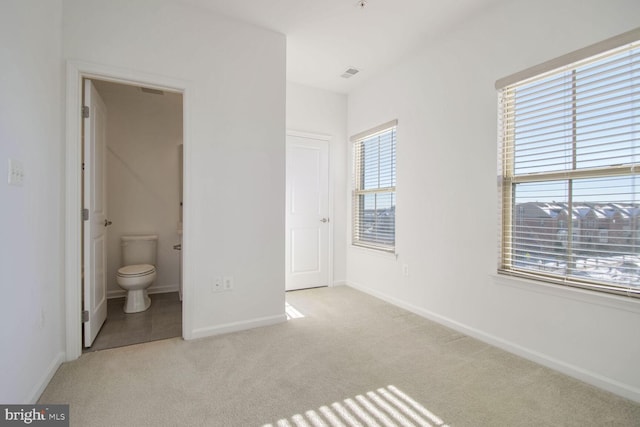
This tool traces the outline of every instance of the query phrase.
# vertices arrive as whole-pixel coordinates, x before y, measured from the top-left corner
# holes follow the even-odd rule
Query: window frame
[[[571,187],[573,181],[579,179],[595,179],[603,177],[629,177],[638,176],[636,164],[617,165],[587,169],[576,168],[567,170],[524,174],[515,174],[515,156],[508,154],[515,144],[515,136],[509,120],[515,120],[513,106],[504,100],[514,95],[515,88],[528,82],[561,72],[576,70],[582,65],[581,61],[630,45],[640,43],[640,27],[631,31],[595,44],[496,81],[495,87],[499,91],[498,120],[498,168],[499,216],[498,265],[497,270],[499,274],[525,278],[548,283],[609,293],[640,299],[640,287],[625,286],[606,281],[599,281],[593,278],[583,279],[570,274],[558,275],[532,269],[514,267],[516,247],[512,239],[515,239],[514,220],[516,209],[516,185],[526,183],[553,182],[567,181]],[[569,246],[566,250],[570,259],[575,256],[570,242],[574,239],[566,239]],[[574,201],[569,190],[569,215],[572,215],[571,207]],[[573,232],[572,221],[568,221],[568,234]],[[578,119],[574,116],[571,121],[575,127]],[[575,86],[573,100],[575,104]]]
[[[396,177],[397,155],[396,157],[397,137],[397,120],[393,120],[352,136],[350,140],[352,144],[352,158],[353,162],[352,175],[352,234],[351,244],[356,247],[364,248],[389,253],[395,253],[396,247],[396,226],[395,217]],[[379,135],[385,134],[390,131],[393,132],[392,140],[393,144],[392,168],[393,174],[393,185],[389,186],[370,188],[365,189],[363,164],[359,161],[362,144],[367,140]],[[365,239],[361,236],[363,231],[360,226],[361,211],[362,211],[360,200],[361,196],[370,195],[383,195],[385,194],[391,194],[394,200],[393,205],[393,244],[387,244]],[[380,169],[380,162],[378,161],[378,172]]]

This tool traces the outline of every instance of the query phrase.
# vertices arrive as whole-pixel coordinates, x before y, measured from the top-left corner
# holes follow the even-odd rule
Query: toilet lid
[[[145,264],[139,264],[137,265],[130,265],[122,267],[118,271],[118,275],[122,276],[133,277],[146,275],[151,274],[155,272],[155,268],[153,265]]]

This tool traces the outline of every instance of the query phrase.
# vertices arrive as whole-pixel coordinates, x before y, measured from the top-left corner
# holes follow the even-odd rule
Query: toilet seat
[[[122,267],[118,270],[118,276],[128,278],[141,277],[153,274],[157,271],[154,266],[149,264],[138,264],[136,265],[130,265]]]

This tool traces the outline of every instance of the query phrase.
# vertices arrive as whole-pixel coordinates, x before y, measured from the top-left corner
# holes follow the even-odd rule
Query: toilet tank
[[[144,264],[156,265],[157,245],[158,235],[125,235],[121,237],[121,261],[123,266],[127,265]]]

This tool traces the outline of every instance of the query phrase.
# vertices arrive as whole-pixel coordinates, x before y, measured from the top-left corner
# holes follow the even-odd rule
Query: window
[[[499,103],[501,223],[499,272],[623,295],[640,297],[640,167],[640,29],[620,36],[498,82]]]
[[[397,121],[393,121],[366,132],[356,135],[352,137],[354,166],[353,214],[352,225],[353,235],[352,244],[391,252],[395,251],[396,169],[396,131]]]

